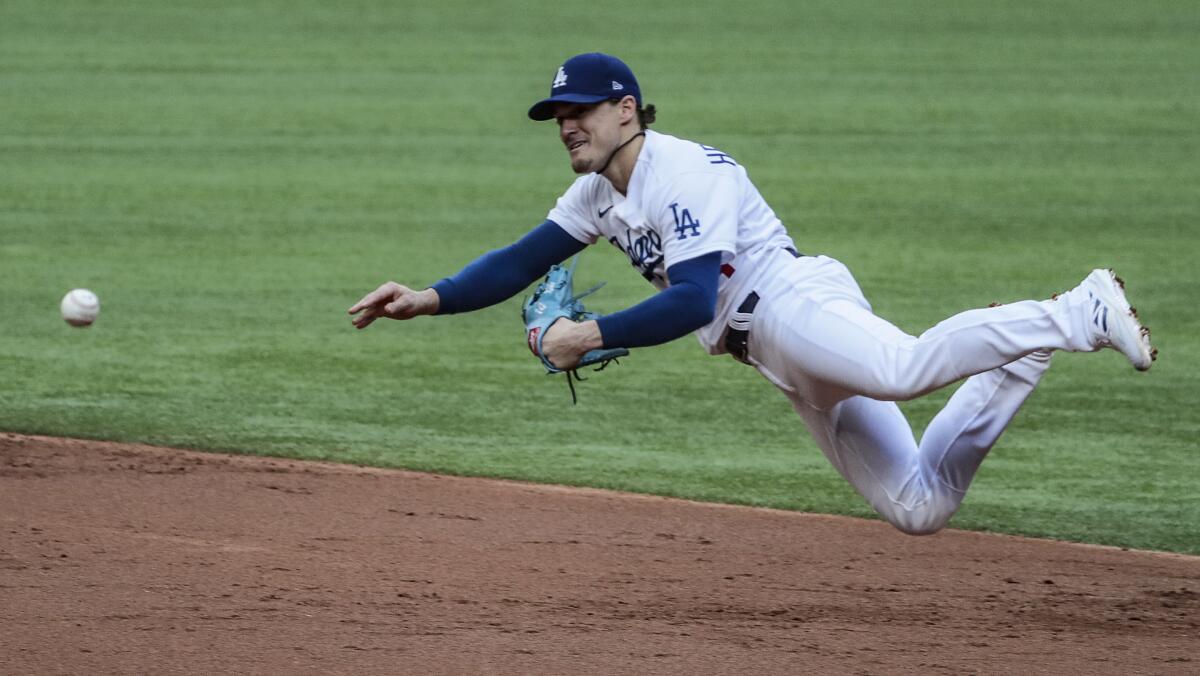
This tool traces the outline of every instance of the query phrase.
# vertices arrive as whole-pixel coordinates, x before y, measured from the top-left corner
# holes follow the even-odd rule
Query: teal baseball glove
[[[630,354],[626,348],[598,349],[587,352],[576,366],[569,370],[560,369],[547,359],[542,350],[542,343],[545,333],[554,322],[563,317],[578,322],[600,318],[599,314],[587,311],[580,300],[603,287],[603,282],[578,295],[573,293],[573,278],[578,259],[576,255],[569,268],[558,265],[552,266],[547,275],[523,305],[522,316],[526,329],[527,342],[531,351],[542,363],[549,374],[566,373],[573,401],[577,402],[573,379],[583,380],[577,373],[578,368],[599,364],[598,372],[618,358]]]

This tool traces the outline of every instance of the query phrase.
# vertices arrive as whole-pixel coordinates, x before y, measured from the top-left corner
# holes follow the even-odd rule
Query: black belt
[[[724,346],[727,352],[740,362],[748,363],[748,337],[753,313],[760,298],[757,292],[752,291],[743,301],[729,319],[728,328],[724,342]],[[785,250],[797,258],[803,255],[791,247],[786,247]]]

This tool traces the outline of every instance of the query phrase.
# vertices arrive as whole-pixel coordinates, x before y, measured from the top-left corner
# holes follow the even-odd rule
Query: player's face
[[[596,104],[558,104],[555,117],[560,129],[560,138],[568,150],[573,171],[578,174],[585,174],[603,166],[611,154],[621,143],[620,135],[621,119],[620,107],[613,102],[603,102]]]

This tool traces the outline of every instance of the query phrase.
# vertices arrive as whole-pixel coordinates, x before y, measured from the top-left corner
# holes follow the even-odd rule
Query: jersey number
[[[678,236],[676,240],[683,240],[690,236],[699,236],[699,231],[700,223],[692,217],[687,208],[679,209],[678,203],[673,203],[669,206],[672,210],[675,222],[675,231]]]

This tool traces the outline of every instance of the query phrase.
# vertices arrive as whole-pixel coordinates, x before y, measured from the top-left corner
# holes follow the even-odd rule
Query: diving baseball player
[[[1149,369],[1156,354],[1124,295],[1123,284],[1109,269],[1094,270],[1078,287],[1048,300],[1019,302],[957,314],[914,337],[875,315],[847,267],[830,256],[802,254],[737,160],[719,149],[648,130],[656,109],[643,103],[639,85],[630,69],[616,57],[591,52],[570,58],[556,72],[549,97],[536,103],[527,113],[534,120],[555,120],[577,178],[539,226],[510,246],[485,254],[456,274],[419,291],[389,281],[348,309],[358,329],[381,317],[396,319],[476,310],[509,298],[588,245],[603,240],[620,250],[659,292],[635,306],[597,319],[553,321],[536,340],[543,361],[566,371],[593,351],[655,345],[693,332],[710,355],[728,354],[756,369],[786,395],[831,463],[885,519],[906,533],[927,534],[942,528],[958,508],[980,463],[1048,369],[1053,351],[1092,352],[1108,346],[1120,352],[1139,370]],[[918,442],[895,402],[914,398],[966,378]]]

